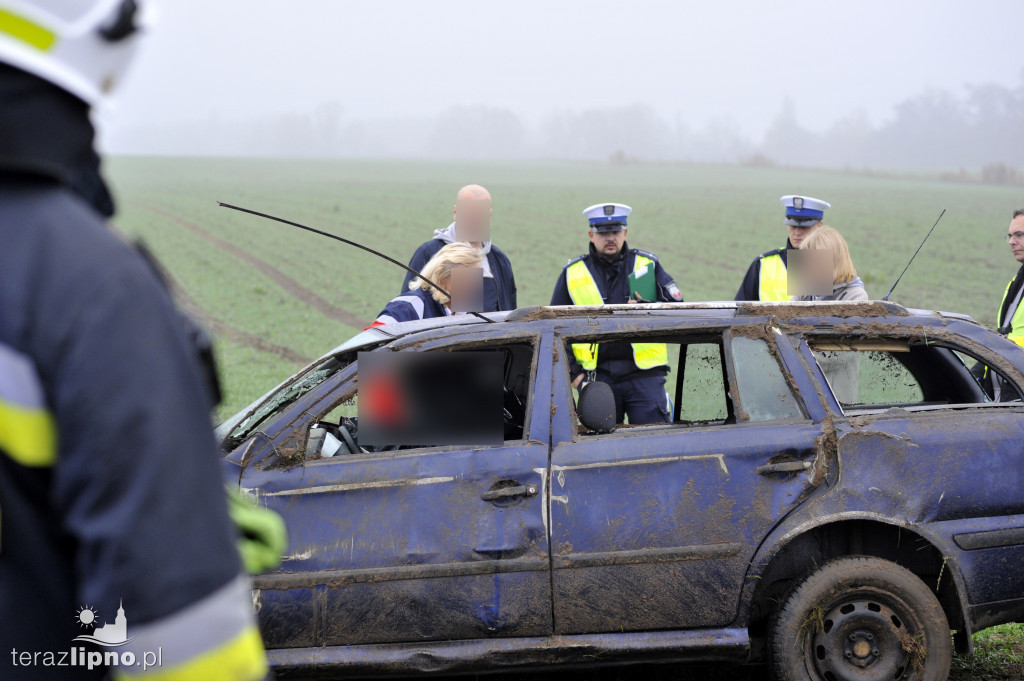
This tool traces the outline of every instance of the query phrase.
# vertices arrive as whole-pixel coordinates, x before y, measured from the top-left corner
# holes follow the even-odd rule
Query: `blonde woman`
[[[452,314],[451,307],[451,299],[422,279],[416,277],[409,285],[409,292],[392,299],[368,328],[391,323],[448,316]],[[466,242],[454,242],[446,245],[437,252],[420,271],[424,278],[433,282],[457,299],[474,292],[461,290],[459,282],[464,278],[457,276],[453,276],[453,272],[461,268],[474,269],[481,269],[484,255],[480,249]]]
[[[846,241],[836,229],[828,226],[822,226],[809,234],[800,245],[800,250],[822,250],[831,251],[833,258],[833,291],[831,295],[821,296],[802,296],[802,300],[869,301],[866,290],[853,265]]]
[[[846,241],[838,231],[828,226],[822,226],[810,234],[801,244],[800,249],[807,249],[831,251],[833,263],[833,291],[831,295],[823,296],[802,296],[800,300],[833,301],[864,301],[869,300],[866,290],[853,265]],[[838,402],[842,405],[856,404],[859,400],[859,357],[857,352],[845,352],[825,351],[814,354]]]

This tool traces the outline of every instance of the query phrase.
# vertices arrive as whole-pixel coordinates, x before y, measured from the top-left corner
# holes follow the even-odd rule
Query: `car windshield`
[[[292,382],[285,385],[271,395],[257,408],[237,425],[229,434],[225,442],[227,448],[233,447],[245,439],[271,416],[286,407],[348,365],[354,357],[354,352],[349,355],[329,357]]]

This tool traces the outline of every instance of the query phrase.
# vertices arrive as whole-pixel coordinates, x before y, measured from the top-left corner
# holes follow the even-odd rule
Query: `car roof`
[[[705,302],[596,305],[536,306],[522,307],[511,311],[482,313],[482,317],[497,323],[529,322],[544,319],[563,319],[656,313],[660,315],[675,314],[682,316],[706,316],[711,313],[723,316],[773,316],[785,319],[807,317],[852,317],[923,316],[953,318],[974,322],[970,315],[905,307],[888,301],[706,301]],[[370,328],[358,334],[325,355],[331,355],[433,329],[487,323],[484,319],[467,313],[445,317],[387,324]]]

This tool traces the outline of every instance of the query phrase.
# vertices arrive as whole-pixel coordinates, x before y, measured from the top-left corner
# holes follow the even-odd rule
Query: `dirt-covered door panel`
[[[678,343],[672,423],[653,426],[621,426],[611,434],[580,433],[572,442],[557,445],[552,453],[551,492],[552,576],[556,633],[581,633],[724,626],[736,618],[741,586],[751,558],[763,537],[821,481],[815,465],[822,424],[811,419],[795,393],[772,334],[763,328],[747,336],[733,336],[727,332],[673,337],[668,341]],[[792,348],[783,348],[795,367],[800,367]]]
[[[1024,473],[1024,406],[1019,402],[1020,389],[995,366],[985,368],[971,352],[932,332],[908,332],[890,337],[866,337],[808,334],[807,346],[835,400],[838,468],[828,476],[836,489],[832,502],[849,511],[865,511],[915,524],[930,525],[930,534],[947,539],[948,557],[962,566],[969,600],[975,604],[1019,599],[1024,592],[1024,574],[1018,568],[1024,561],[1024,498],[1021,494]],[[985,383],[997,377],[1003,402],[995,402]]]
[[[297,426],[305,432],[307,458],[298,466],[248,466],[242,475],[242,485],[285,518],[289,533],[289,550],[280,569],[256,579],[254,597],[265,642],[273,648],[542,635],[551,633],[549,558],[543,501],[545,476],[548,463],[550,406],[547,399],[532,399],[534,384],[550,385],[551,359],[550,340],[534,337],[484,348],[505,355],[506,416],[519,422],[506,431],[513,438],[492,446],[408,447],[386,451],[364,451],[350,417],[356,413],[359,398],[356,375],[304,411],[310,416]]]

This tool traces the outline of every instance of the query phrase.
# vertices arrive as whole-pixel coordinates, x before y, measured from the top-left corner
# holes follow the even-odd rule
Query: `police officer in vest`
[[[551,305],[592,305],[649,302],[683,302],[683,295],[671,276],[666,272],[654,254],[637,249],[630,249],[626,243],[628,217],[633,209],[623,204],[595,204],[582,212],[589,220],[589,253],[568,261],[555,284]],[[668,370],[667,348],[664,343],[633,343],[618,341],[598,344],[586,343],[573,344],[574,363],[572,367],[573,385],[578,387],[586,375],[611,385],[616,399],[617,422],[622,423],[626,414],[631,424],[667,422],[671,419],[665,387],[665,376]],[[637,280],[650,270],[654,271],[656,300],[643,300],[637,291],[631,300],[629,277],[631,272]]]
[[[1014,212],[1007,231],[1007,239],[1014,258],[1021,265],[1004,292],[997,315],[998,331],[1019,345],[1024,346],[1024,307],[1021,303],[1024,296],[1024,209],[1019,209]],[[1017,398],[1016,390],[1005,390],[1006,386],[1000,377],[989,371],[983,363],[978,362],[971,371],[977,376],[986,392],[996,401],[1009,401]]]
[[[822,223],[825,210],[832,206],[827,202],[809,197],[790,195],[780,198],[785,208],[784,224],[788,227],[788,238],[786,247],[769,251],[760,255],[750,266],[735,297],[735,301],[787,301],[791,299],[787,289],[787,249],[799,249],[801,243]]]
[[[1007,239],[1013,255],[1017,263],[1023,263],[1007,286],[998,312],[997,323],[1000,332],[1019,345],[1024,346],[1024,308],[1021,304],[1021,300],[1024,295],[1024,209],[1019,209],[1014,212],[1007,234]]]

